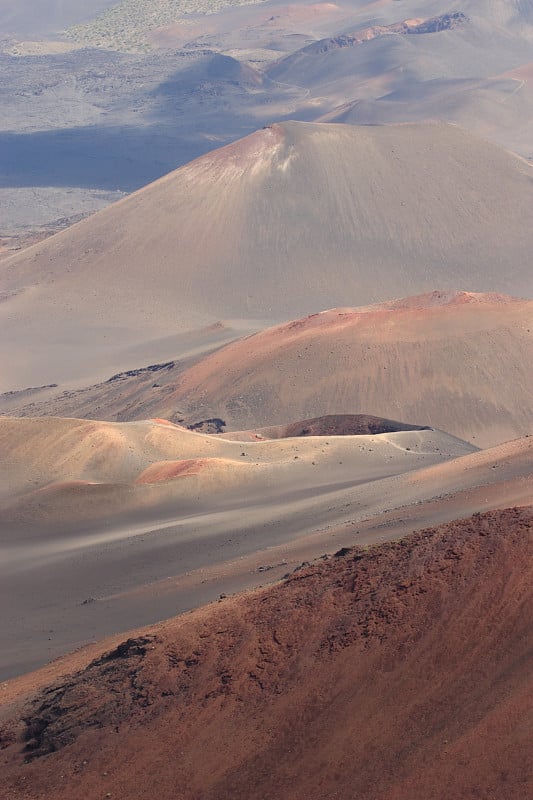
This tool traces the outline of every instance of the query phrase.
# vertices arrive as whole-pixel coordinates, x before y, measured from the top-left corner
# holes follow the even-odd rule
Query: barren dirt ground
[[[32,676],[3,685],[0,756],[5,800],[64,798],[152,798],[155,784],[161,800],[288,798],[412,800],[495,797],[523,800],[533,788],[530,754],[532,603],[532,510],[512,509],[482,514],[375,547],[352,549],[319,564],[298,570],[284,582],[252,594],[229,598],[193,613],[104,645],[106,649],[83,651]]]

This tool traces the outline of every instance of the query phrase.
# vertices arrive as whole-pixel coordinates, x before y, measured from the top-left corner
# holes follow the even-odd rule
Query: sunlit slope
[[[447,434],[431,430],[405,430],[378,435],[291,438],[250,442],[234,441],[191,431],[161,420],[126,423],[112,423],[54,418],[23,419],[0,417],[0,444],[3,452],[0,509],[5,535],[11,530],[30,523],[30,532],[54,523],[61,527],[127,516],[145,510],[150,518],[168,515],[175,517],[194,511],[203,513],[211,509],[233,508],[236,514],[249,503],[283,502],[302,491],[310,494],[361,481],[374,480],[430,465],[473,452],[476,448]]]
[[[173,394],[167,394],[161,408],[188,405],[191,414],[220,417],[236,430],[333,413],[373,413],[387,418],[410,420],[442,429],[486,447],[533,431],[533,370],[533,303],[495,295],[438,292],[368,308],[331,310],[267,330],[232,344],[200,361],[181,376]]]

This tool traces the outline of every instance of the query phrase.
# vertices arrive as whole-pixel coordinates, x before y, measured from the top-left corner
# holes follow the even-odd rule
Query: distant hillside
[[[176,357],[167,338],[161,349],[157,342],[181,331],[222,320],[244,320],[258,328],[257,320],[280,321],[338,306],[358,306],[436,289],[503,292],[533,298],[533,276],[531,271],[533,187],[531,167],[522,159],[448,124],[357,126],[291,122],[274,125],[202,157],[71,228],[1,263],[0,290],[5,299],[0,325],[0,354],[3,364],[3,390],[54,383],[73,378],[87,383],[142,364],[137,348],[151,341],[151,350],[144,364]]]
[[[533,302],[488,295],[437,293],[365,309],[337,309],[275,327],[229,345],[200,361],[176,379],[174,392],[161,392],[157,413],[165,417],[175,405],[188,420],[198,416],[223,418],[230,430],[257,427],[315,415],[368,412],[433,426],[486,447],[533,431],[533,377],[530,367],[533,362]]]
[[[132,51],[149,50],[148,35],[154,29],[175,22],[188,14],[212,14],[228,6],[250,5],[263,0],[122,0],[92,20],[69,28],[65,33],[66,37],[90,47],[105,47],[113,49]]]

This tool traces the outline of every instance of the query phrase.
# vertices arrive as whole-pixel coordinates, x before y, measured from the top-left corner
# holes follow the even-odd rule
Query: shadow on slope
[[[130,192],[140,188],[185,163],[202,155],[213,148],[213,141],[209,140],[204,132],[192,130],[177,137],[174,127],[168,122],[154,122],[153,124],[136,127],[131,125],[117,126],[99,125],[26,133],[0,132],[0,148],[3,154],[0,166],[0,188],[14,188],[44,186],[89,188]],[[217,146],[251,131],[256,126],[252,123],[243,128],[238,121],[238,115],[233,116],[235,128],[226,132],[222,140],[217,140]]]

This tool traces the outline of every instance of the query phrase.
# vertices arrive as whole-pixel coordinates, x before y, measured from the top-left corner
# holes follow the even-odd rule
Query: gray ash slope
[[[453,126],[438,124],[362,127],[291,122],[269,127],[200,158],[74,227],[3,262],[0,274],[0,290],[5,298],[1,323],[5,390],[78,378],[95,378],[94,364],[98,362],[97,380],[140,364],[125,353],[135,345],[223,319],[281,320],[340,305],[356,306],[440,288],[503,292],[528,297],[533,295],[531,268],[533,187],[531,167],[523,160]],[[25,342],[31,337],[35,351],[28,359]],[[167,360],[175,354],[154,353],[154,361]]]

